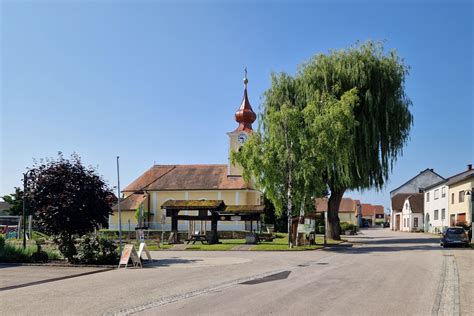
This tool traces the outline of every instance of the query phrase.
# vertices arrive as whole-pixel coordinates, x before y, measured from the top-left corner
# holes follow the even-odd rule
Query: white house
[[[411,194],[421,193],[423,188],[425,188],[445,180],[445,179],[431,169],[428,168],[422,171],[417,175],[395,189],[390,192],[391,201],[391,205],[390,228],[393,230],[400,230],[401,226],[400,218],[404,200]]]
[[[448,191],[447,180],[443,180],[424,189],[424,230],[427,232],[437,233],[442,231],[449,226],[448,213]]]
[[[423,230],[424,204],[424,194],[422,193],[410,194],[405,200],[403,208],[401,214],[401,226],[399,230],[409,232]]]

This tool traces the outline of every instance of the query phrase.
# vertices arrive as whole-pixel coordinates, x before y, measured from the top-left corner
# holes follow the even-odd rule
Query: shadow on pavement
[[[379,240],[381,238],[376,238],[365,241],[360,241],[360,243],[365,244],[439,244],[440,238],[432,237],[428,238],[395,238]]]
[[[189,259],[175,258],[172,258],[168,259],[158,259],[160,260],[155,259],[151,262],[146,263],[146,268],[153,267],[168,267],[177,264],[189,264],[199,262],[204,260],[202,259]]]
[[[411,251],[418,251],[435,250],[440,251],[438,250],[444,249],[438,245],[413,245],[399,246],[395,245],[391,246],[382,246],[370,245],[372,246],[354,247],[343,247],[339,246],[337,247],[325,248],[324,251],[328,251],[335,252],[353,254],[359,254],[375,252],[388,252]]]
[[[280,280],[287,279],[291,272],[292,271],[285,271],[281,272],[274,274],[261,278],[244,282],[243,282],[239,284],[248,285],[252,285],[259,284],[267,282],[275,281]]]

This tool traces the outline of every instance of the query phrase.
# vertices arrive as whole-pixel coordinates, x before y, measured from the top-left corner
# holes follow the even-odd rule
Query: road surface
[[[399,315],[474,315],[474,251],[470,249],[441,249],[436,236],[426,234],[393,232],[386,229],[363,230],[361,234],[350,238],[351,243],[328,249],[314,251],[290,252],[229,251],[225,252],[172,251],[152,252],[153,257],[159,260],[153,266],[141,269],[113,270],[90,274],[90,269],[81,276],[82,268],[70,269],[70,278],[60,278],[67,274],[63,268],[55,280],[51,275],[51,268],[39,267],[16,267],[0,268],[0,314],[28,314],[35,315],[56,314],[109,315],[118,314],[167,315]],[[16,274],[22,279],[10,277]]]

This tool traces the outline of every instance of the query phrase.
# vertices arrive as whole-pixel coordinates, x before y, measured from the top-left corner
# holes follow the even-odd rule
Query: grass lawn
[[[288,234],[276,234],[280,237],[274,239],[273,242],[263,242],[259,244],[252,248],[252,250],[261,251],[291,251],[312,250],[319,249],[323,247],[323,243],[324,241],[322,236],[316,236],[316,245],[296,246],[292,248],[288,248]],[[345,241],[343,240],[339,241],[330,239],[328,239],[327,242],[328,245],[336,245]]]
[[[288,247],[288,238],[287,234],[278,233],[276,238],[271,242],[263,242],[257,245],[255,245],[249,250],[262,251],[291,251],[312,250],[319,249],[323,247],[323,238],[318,236],[316,239],[317,245],[311,245],[294,247],[290,249]],[[219,244],[214,244],[210,245],[197,242],[193,244],[186,245],[185,250],[202,251],[226,251],[230,250],[239,245],[245,245],[245,239],[221,239]],[[335,245],[340,243],[344,241],[328,240],[328,245]],[[149,247],[151,251],[152,250],[160,250],[164,248],[153,249]],[[167,250],[172,245],[165,245]]]
[[[222,239],[220,244],[213,244],[211,245],[207,244],[203,244],[199,242],[197,242],[194,244],[190,244],[186,246],[185,250],[193,250],[214,251],[221,251],[230,250],[236,246],[245,244],[245,239]]]

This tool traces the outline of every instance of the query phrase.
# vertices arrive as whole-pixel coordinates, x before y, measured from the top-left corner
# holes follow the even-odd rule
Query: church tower
[[[228,175],[231,176],[242,176],[242,167],[237,164],[233,164],[230,159],[232,151],[238,151],[241,146],[247,141],[249,135],[252,131],[252,124],[256,119],[256,115],[252,108],[248,99],[247,90],[248,79],[247,78],[247,70],[245,67],[244,86],[244,94],[242,102],[239,108],[235,114],[235,119],[239,124],[237,128],[234,131],[227,133],[229,137],[229,152]]]

